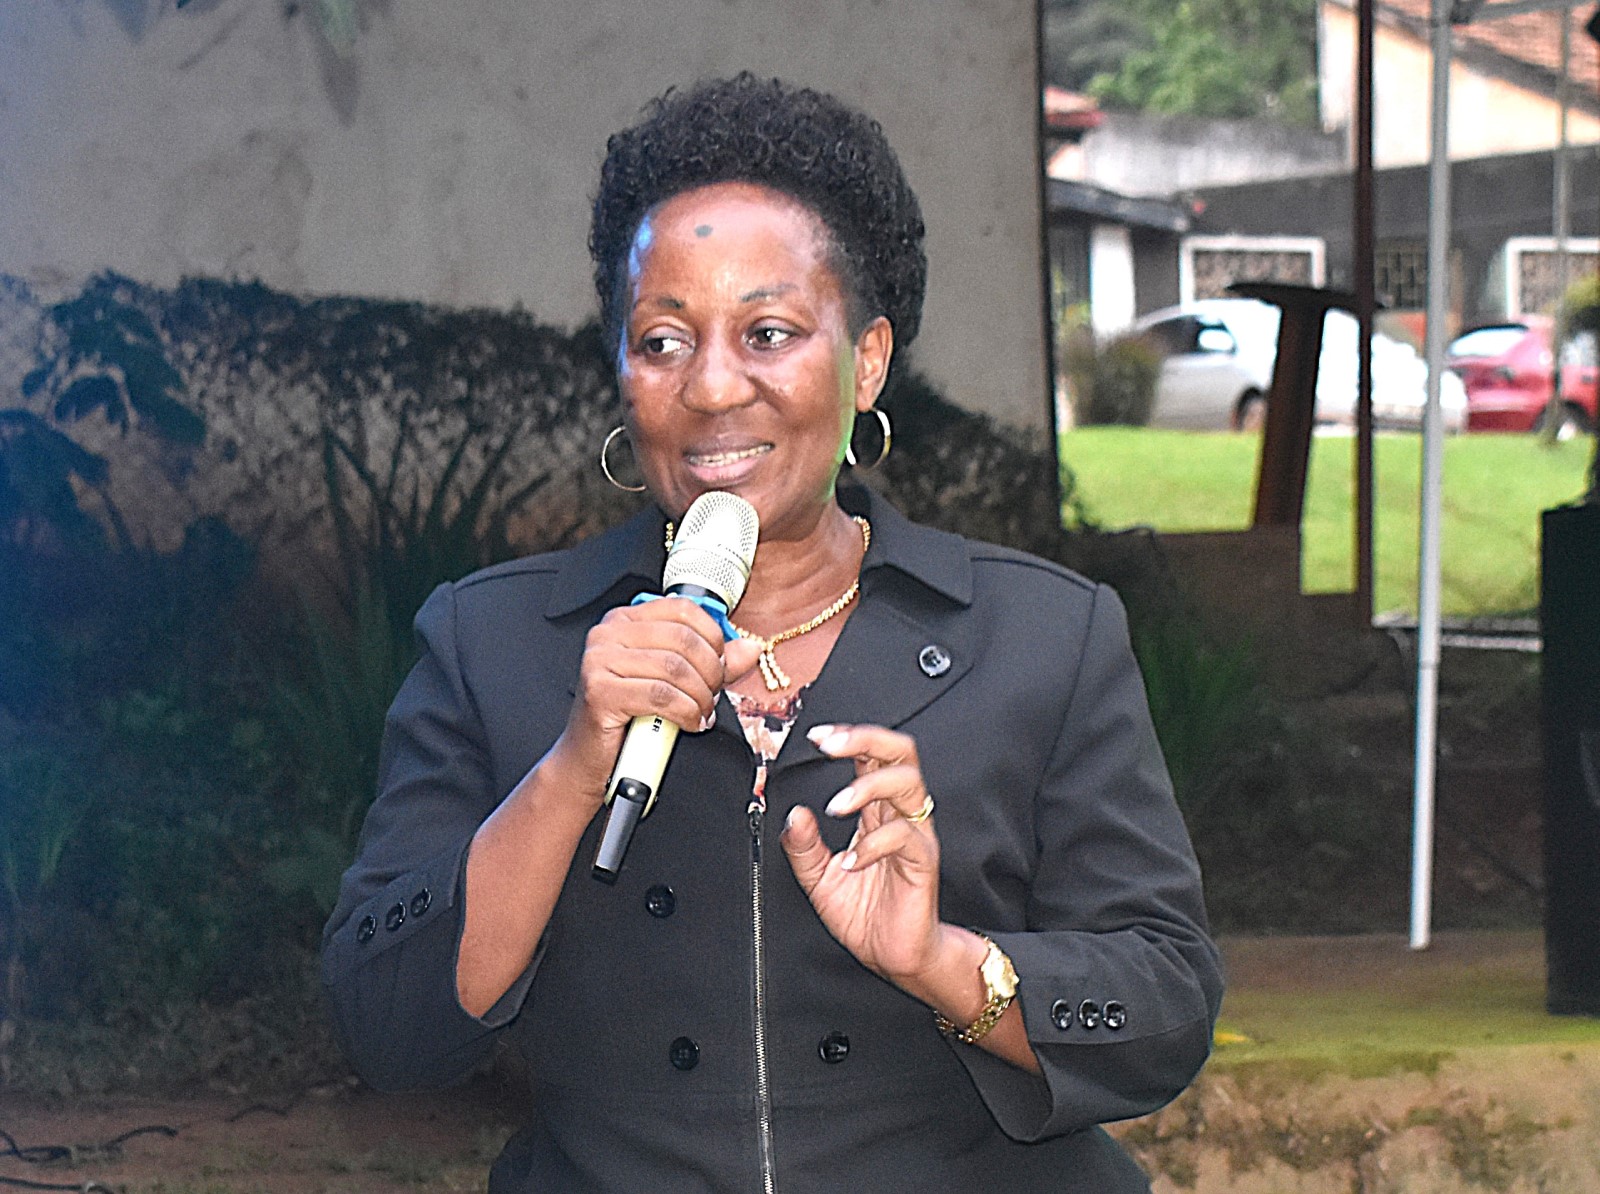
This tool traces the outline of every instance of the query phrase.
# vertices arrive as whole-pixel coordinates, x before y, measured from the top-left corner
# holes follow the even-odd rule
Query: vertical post
[[[1432,0],[1432,83],[1426,350],[1429,369],[1422,435],[1422,497],[1420,545],[1413,842],[1410,948],[1425,949],[1430,943],[1433,845],[1436,780],[1437,691],[1440,654],[1441,557],[1440,544],[1443,433],[1440,398],[1448,307],[1448,258],[1450,223],[1450,164],[1448,155],[1449,85],[1452,52],[1449,0]]]
[[[1050,458],[1056,464],[1053,473],[1055,485],[1053,508],[1057,526],[1061,523],[1064,497],[1061,484],[1062,464],[1060,449],[1061,428],[1056,398],[1058,386],[1057,332],[1052,279],[1053,260],[1050,239],[1049,192],[1045,151],[1047,124],[1045,109],[1045,33],[1043,0],[1036,0],[1034,7],[1034,30],[1033,93],[1037,99],[1035,134],[1033,138],[1041,272],[1040,280],[1044,354],[1046,415],[1045,424],[1048,433]]]
[[[1355,615],[1362,630],[1370,626],[1374,610],[1374,487],[1371,341],[1375,317],[1374,144],[1373,112],[1375,15],[1375,0],[1358,0],[1356,122],[1353,221],[1353,288],[1358,329],[1358,384],[1355,423]]]
[[[1558,145],[1554,161],[1553,231],[1556,243],[1557,273],[1562,296],[1570,280],[1568,275],[1570,227],[1570,173],[1571,43],[1571,5],[1560,8],[1562,23],[1560,46],[1560,73],[1558,81]]]
[[[1541,526],[1542,717],[1544,757],[1544,846],[1547,1009],[1554,1014],[1600,1015],[1600,939],[1593,930],[1600,913],[1600,505],[1577,504],[1543,511]]]
[[[1301,530],[1309,457],[1315,418],[1315,391],[1329,297],[1325,292],[1277,287],[1253,289],[1247,285],[1235,287],[1236,292],[1274,302],[1281,310],[1274,372],[1270,384],[1252,520],[1252,527],[1285,526]]]
[[[1558,418],[1564,396],[1562,390],[1562,351],[1568,332],[1564,317],[1564,300],[1570,284],[1570,168],[1569,155],[1571,88],[1571,5],[1565,5],[1559,10],[1562,20],[1560,48],[1558,143],[1553,162],[1554,193],[1552,219],[1555,244],[1558,316],[1552,339],[1552,371],[1551,405],[1548,417]]]

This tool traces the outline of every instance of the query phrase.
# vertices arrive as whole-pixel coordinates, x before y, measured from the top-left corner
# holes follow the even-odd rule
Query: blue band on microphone
[[[694,602],[707,612],[722,630],[727,642],[741,637],[737,629],[730,620],[728,611],[724,605],[714,597],[707,595],[671,594],[676,597]],[[668,595],[647,593],[640,593],[629,604],[637,605],[661,599]]]

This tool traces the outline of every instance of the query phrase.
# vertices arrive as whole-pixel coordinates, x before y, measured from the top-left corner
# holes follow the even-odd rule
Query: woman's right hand
[[[638,716],[659,716],[691,733],[710,727],[717,698],[724,687],[736,681],[755,667],[760,646],[744,638],[725,642],[717,623],[693,601],[671,597],[610,610],[587,634],[575,699],[561,744],[572,752],[585,773],[595,777],[593,785],[585,785],[598,807],[629,722]]]
[[[721,630],[706,612],[689,600],[668,598],[611,610],[587,635],[574,704],[561,737],[478,829],[466,862],[465,924],[457,953],[456,987],[462,1008],[481,1017],[527,968],[546,926],[579,841],[600,805],[630,720],[654,714],[692,732],[709,725],[719,692],[755,667],[760,645],[744,638],[724,643]]]

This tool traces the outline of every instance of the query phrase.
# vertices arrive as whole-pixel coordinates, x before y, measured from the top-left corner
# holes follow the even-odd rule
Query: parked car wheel
[[[1267,407],[1265,395],[1258,391],[1249,391],[1243,395],[1235,413],[1233,423],[1235,430],[1253,432],[1262,430],[1265,426]]]
[[[1583,409],[1570,401],[1546,406],[1536,420],[1533,429],[1536,434],[1549,435],[1559,441],[1565,441],[1588,435],[1591,431],[1590,423]],[[1552,431],[1550,426],[1552,419],[1557,420]]]

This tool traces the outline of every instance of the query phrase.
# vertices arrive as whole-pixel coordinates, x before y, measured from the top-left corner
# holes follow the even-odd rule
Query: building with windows
[[[1256,122],[1175,120],[1093,112],[1086,103],[1046,103],[1049,235],[1058,314],[1086,304],[1084,320],[1098,332],[1116,331],[1152,309],[1222,295],[1232,282],[1267,280],[1351,288],[1354,184],[1350,167],[1355,80],[1355,0],[1321,0],[1318,10],[1319,77],[1323,133],[1296,133]],[[1594,271],[1600,261],[1596,144],[1600,142],[1600,46],[1582,29],[1587,7],[1499,16],[1471,0],[1457,6],[1476,19],[1454,27],[1450,140],[1453,169],[1450,263],[1452,328],[1550,310],[1568,281]],[[1419,340],[1425,303],[1430,85],[1429,0],[1379,0],[1375,38],[1376,279],[1385,322]],[[1557,244],[1555,208],[1563,99],[1567,113],[1569,193],[1574,196],[1564,253]],[[1569,22],[1564,85],[1561,21]]]

